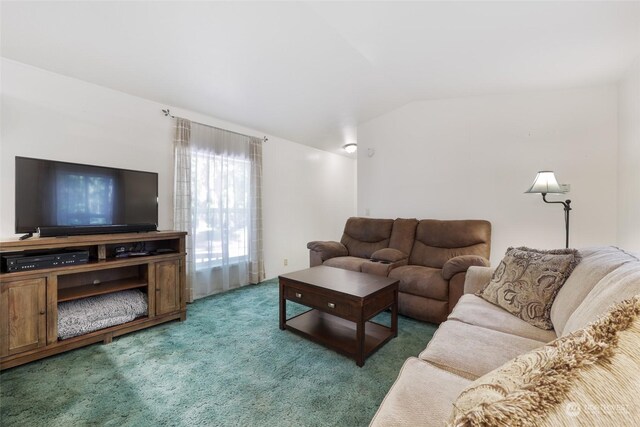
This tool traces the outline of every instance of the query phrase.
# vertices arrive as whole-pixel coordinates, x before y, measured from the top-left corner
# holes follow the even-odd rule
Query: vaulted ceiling
[[[640,52],[640,2],[217,2],[1,2],[1,48],[3,57],[163,103],[203,113],[328,151],[339,152],[342,145],[357,140],[357,125],[415,100],[576,87],[615,82]]]

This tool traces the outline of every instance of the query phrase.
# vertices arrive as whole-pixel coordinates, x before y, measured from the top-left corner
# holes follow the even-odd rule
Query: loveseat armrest
[[[487,267],[471,266],[467,271],[465,279],[464,288],[464,294],[474,294],[484,289],[484,288],[489,282],[495,270],[495,267]]]
[[[471,266],[487,267],[490,265],[489,260],[483,257],[474,255],[460,255],[462,256],[457,256],[450,259],[442,266],[442,275],[445,280],[450,280],[455,274],[467,271]]]
[[[408,259],[408,255],[401,251],[393,248],[384,248],[376,251],[370,256],[371,260],[377,261],[381,261],[390,263],[394,263]]]
[[[312,253],[315,252],[312,257],[313,258],[319,259],[321,263],[331,258],[348,255],[348,250],[342,243],[333,241],[312,241],[307,244],[307,247]]]

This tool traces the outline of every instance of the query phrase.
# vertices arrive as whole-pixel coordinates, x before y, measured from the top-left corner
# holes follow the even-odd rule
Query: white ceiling
[[[1,50],[4,57],[170,105],[200,112],[311,146],[338,153],[342,144],[355,141],[357,125],[414,100],[575,87],[615,82],[640,52],[640,2],[175,2],[1,2]]]

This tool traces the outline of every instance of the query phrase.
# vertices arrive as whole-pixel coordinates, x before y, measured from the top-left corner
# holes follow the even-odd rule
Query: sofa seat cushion
[[[507,311],[475,295],[469,294],[465,294],[461,298],[447,319],[454,320],[481,327],[543,342],[549,342],[557,338],[554,330],[544,330],[534,326],[513,315]]]
[[[546,343],[453,320],[449,320],[441,324],[426,348],[419,356],[419,358],[463,377],[473,380],[489,372],[521,354],[542,346]]]
[[[362,263],[370,262],[368,259],[351,256],[346,256],[340,257],[331,258],[323,262],[323,265],[338,268],[360,272],[362,271]]]
[[[399,279],[399,291],[410,294],[439,300],[444,301],[448,301],[448,282],[442,276],[442,269],[412,265],[406,265],[394,269],[389,273],[389,277]]]
[[[598,282],[614,270],[627,263],[637,261],[637,258],[616,247],[592,247],[579,250],[582,260],[576,267],[557,294],[550,312],[552,322],[557,335],[562,335],[568,319]]]
[[[452,410],[452,405],[462,390],[469,385],[471,381],[426,363],[413,357],[406,360],[395,382],[387,394],[370,424],[371,427],[415,426],[436,427],[442,427],[446,422]]]

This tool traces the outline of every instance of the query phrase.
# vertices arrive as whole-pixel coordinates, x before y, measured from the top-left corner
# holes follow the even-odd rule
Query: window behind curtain
[[[226,258],[229,263],[247,262],[249,253],[249,229],[251,216],[250,193],[250,182],[251,164],[248,158],[236,157],[229,157],[196,148],[191,160],[193,205],[195,225],[195,265],[197,270],[220,266]]]
[[[187,231],[186,245],[187,253],[186,271],[188,300],[191,300],[264,280],[265,275],[262,236],[261,184],[262,180],[262,141],[257,138],[177,118],[174,145],[175,174],[174,179],[174,225],[176,229]]]

